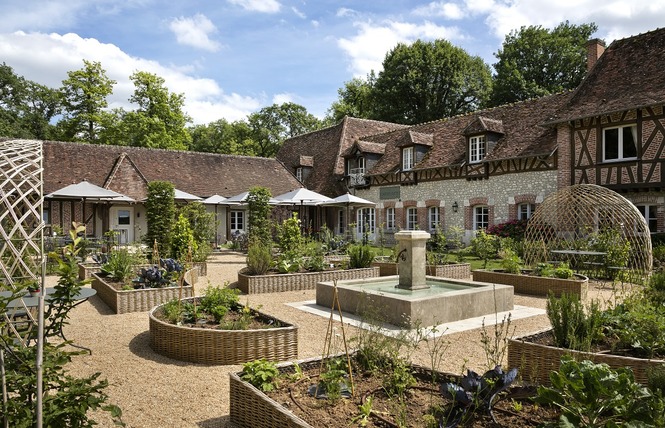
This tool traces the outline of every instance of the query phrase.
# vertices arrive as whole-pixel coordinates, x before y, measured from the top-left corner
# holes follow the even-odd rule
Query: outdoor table
[[[592,258],[593,259],[598,258],[603,260],[607,253],[605,252],[582,250],[550,250],[551,253],[565,256],[569,262],[571,268],[574,269],[580,266],[580,263],[583,263],[592,267],[594,271],[603,266],[604,266],[604,262],[592,262],[584,261],[584,259]]]
[[[32,296],[27,293],[26,294],[16,299],[9,301],[6,308],[5,316],[11,315],[14,317],[28,316],[21,308],[26,308],[29,310],[38,308],[39,302],[39,296]],[[73,296],[73,300],[77,302],[72,307],[72,308],[81,304],[97,293],[97,291],[91,288],[81,288],[77,294]],[[55,292],[55,287],[46,287],[44,297],[46,306],[51,303],[52,299],[48,298]],[[13,292],[7,291],[0,291],[0,296],[7,297],[11,296]],[[71,343],[71,346],[86,350],[91,354],[92,353],[91,349]],[[62,329],[62,327],[58,333],[63,340],[67,341],[67,340]]]

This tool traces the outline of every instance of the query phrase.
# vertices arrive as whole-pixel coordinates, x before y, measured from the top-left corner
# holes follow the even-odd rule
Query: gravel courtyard
[[[78,344],[92,348],[92,355],[84,355],[76,358],[70,369],[74,375],[83,376],[99,371],[111,383],[107,390],[111,402],[122,407],[124,421],[128,427],[154,428],[169,427],[231,427],[229,420],[229,384],[228,373],[241,370],[241,366],[211,366],[180,362],[154,353],[149,346],[148,312],[115,315],[96,295],[87,302],[75,308],[71,315],[70,325],[65,328],[67,338]],[[301,310],[286,304],[315,300],[315,291],[303,291],[241,296],[241,301],[289,323],[299,326],[299,359],[320,356],[323,350],[325,333],[328,325],[328,318]],[[487,362],[480,341],[481,328],[476,328],[444,336],[449,344],[441,370],[460,374],[465,367],[483,371]],[[215,286],[229,282],[232,286],[237,279],[236,272],[245,266],[245,255],[228,251],[213,255],[208,264],[208,275],[201,278],[196,287],[197,294],[201,293],[209,284]],[[511,329],[515,327],[515,335],[521,335],[550,327],[545,314],[512,320]],[[545,309],[545,299],[515,295],[515,305]],[[593,284],[590,288],[590,297],[606,300],[612,296],[611,291]],[[414,362],[427,365],[427,353],[423,349],[414,355]],[[101,427],[113,426],[105,414],[94,415]],[[347,337],[354,335],[354,327],[346,326]],[[490,326],[496,317],[488,316],[485,322]],[[57,278],[49,277],[46,282],[53,283]]]

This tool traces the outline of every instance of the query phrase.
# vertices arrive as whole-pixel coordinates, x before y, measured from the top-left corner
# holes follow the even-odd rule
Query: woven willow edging
[[[473,270],[473,281],[509,285],[513,285],[515,293],[542,296],[547,296],[551,291],[558,297],[563,293],[580,295],[584,298],[586,296],[588,288],[588,278],[582,275],[576,274],[579,279],[564,279],[548,277],[535,276],[524,274],[519,275],[502,272],[483,270]]]
[[[247,267],[238,272],[238,288],[246,294],[251,294],[307,290],[311,290],[315,289],[318,282],[327,282],[337,280],[348,280],[375,277],[379,276],[379,267],[317,272],[298,273],[290,274],[258,275],[246,275]]]
[[[177,360],[196,363],[221,365],[240,364],[258,359],[264,358],[270,361],[285,361],[297,357],[298,347],[298,334],[297,327],[257,311],[251,311],[267,322],[271,321],[280,323],[283,327],[248,330],[227,330],[185,327],[172,324],[160,320],[154,316],[160,305],[151,311],[149,315],[150,347],[157,353]]]
[[[192,284],[198,283],[198,269],[194,268],[185,273],[185,283],[182,289],[182,297],[180,294],[180,286],[173,287],[127,290],[118,290],[106,283],[103,278],[96,274],[92,275],[93,280],[91,285],[103,302],[107,304],[116,314],[120,314],[132,312],[142,312],[147,311],[158,305],[180,297],[185,298],[192,297]]]
[[[79,279],[83,280],[91,278],[93,273],[100,273],[101,269],[100,265],[96,263],[78,263],[78,275]]]
[[[578,360],[590,360],[596,363],[605,363],[614,368],[626,367],[632,369],[636,381],[643,384],[647,384],[647,369],[665,364],[665,360],[643,359],[609,354],[589,353],[528,342],[537,336],[549,333],[552,330],[546,330],[531,335],[509,340],[508,345],[508,366],[512,368],[517,367],[523,378],[539,384],[550,385],[550,372],[560,369],[560,360],[563,355],[569,355]]]
[[[461,279],[468,280],[471,275],[470,264],[466,263],[451,263],[453,264],[435,265],[426,265],[426,275],[431,276],[455,279]],[[380,271],[380,276],[393,276],[398,274],[397,267],[397,263],[393,262],[372,262],[371,267],[379,267]]]
[[[235,373],[231,372],[230,377],[230,419],[234,426],[241,428],[313,428],[312,426],[269,397],[264,393],[247,382],[243,381],[240,377],[242,372]],[[304,370],[314,367],[320,367],[321,357],[317,357],[297,361],[298,366]],[[414,375],[431,377],[432,370],[418,365],[412,365],[411,368]],[[295,373],[294,362],[287,362],[276,365],[281,373]],[[438,377],[442,381],[447,378],[458,379],[456,375],[437,371]]]

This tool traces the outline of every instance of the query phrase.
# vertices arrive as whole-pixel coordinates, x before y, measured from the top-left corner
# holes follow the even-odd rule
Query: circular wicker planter
[[[298,342],[297,327],[256,311],[262,318],[280,323],[283,327],[251,330],[226,330],[186,327],[167,323],[158,319],[154,312],[160,309],[161,305],[154,308],[149,315],[150,346],[156,353],[178,360],[196,363],[222,365],[240,364],[257,359],[264,358],[271,361],[284,361],[296,358],[298,350]]]

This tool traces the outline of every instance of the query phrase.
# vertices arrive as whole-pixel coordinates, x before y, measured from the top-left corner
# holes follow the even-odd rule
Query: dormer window
[[[364,173],[365,171],[365,158],[363,157],[358,157],[357,162],[358,173]]]
[[[486,152],[486,143],[484,134],[479,136],[469,137],[469,163],[475,163],[480,162],[484,159]]]
[[[634,124],[627,126],[623,126],[603,129],[603,161],[615,161],[637,159],[637,154],[636,144],[637,138],[637,128]]]
[[[413,169],[414,163],[414,148],[415,147],[411,146],[410,147],[406,147],[402,149],[402,169],[403,171],[407,171]]]
[[[298,181],[302,182],[303,178],[303,168],[301,167],[297,167],[296,170],[296,174],[295,174]]]

